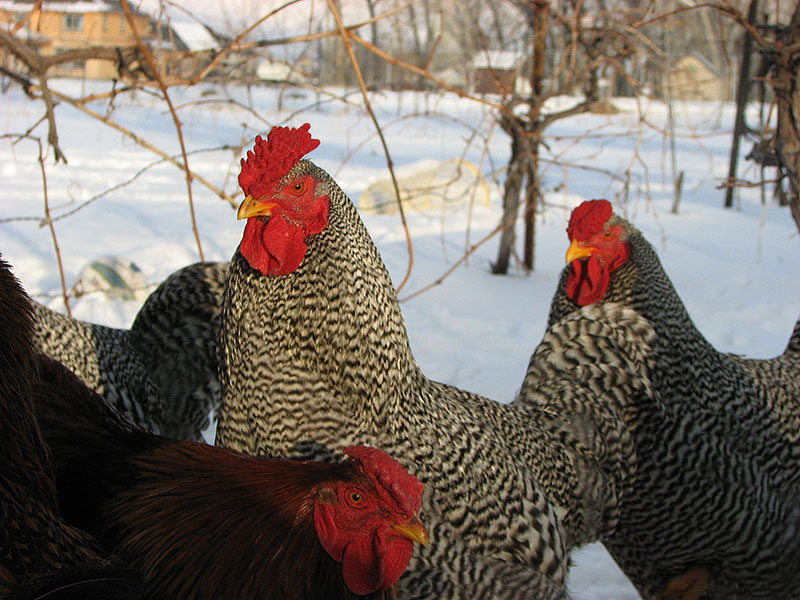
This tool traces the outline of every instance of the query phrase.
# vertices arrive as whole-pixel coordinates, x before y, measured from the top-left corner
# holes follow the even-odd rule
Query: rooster
[[[341,464],[254,458],[203,443],[166,439],[139,428],[109,406],[67,369],[52,359],[40,357],[42,380],[33,387],[42,432],[54,455],[59,498],[65,518],[92,533],[106,546],[144,573],[147,599],[307,599],[391,598],[391,588],[409,563],[414,542],[427,543],[427,533],[418,518],[423,486],[396,461],[378,449],[360,446],[344,450],[350,459]]]
[[[113,406],[129,415],[135,422],[156,433],[180,439],[202,440],[202,433],[210,424],[209,414],[218,408],[220,396],[217,374],[216,343],[219,309],[227,263],[206,262],[191,265],[173,273],[148,297],[128,331],[84,322],[58,313],[36,303],[36,343],[39,350],[55,358],[81,377],[85,383],[100,393]]]
[[[632,308],[648,320],[657,335],[652,347],[652,402],[643,404],[632,428],[638,461],[638,473],[632,495],[623,507],[615,534],[603,541],[645,598],[698,598],[795,598],[800,587],[800,484],[800,321],[795,327],[784,354],[770,360],[753,360],[718,352],[696,329],[654,250],[637,229],[616,214],[606,199],[584,202],[572,212],[567,231],[571,244],[566,256],[568,263],[550,308],[551,325],[582,306],[598,303],[616,303]]]
[[[217,432],[217,444],[253,454],[286,456],[302,459],[330,457],[347,445],[367,443],[380,446],[410,466],[427,487],[422,506],[434,541],[420,552],[398,585],[401,598],[563,598],[569,547],[597,538],[608,517],[604,502],[619,495],[613,491],[600,492],[580,479],[608,457],[590,456],[592,449],[571,445],[564,419],[530,403],[501,404],[425,377],[413,357],[403,319],[390,277],[353,204],[327,173],[303,157],[317,146],[306,125],[299,128],[274,128],[243,160],[239,181],[246,195],[237,216],[247,220],[242,240],[230,263],[222,306],[219,351],[223,399]],[[569,380],[568,368],[553,360],[550,376]],[[598,518],[585,519],[577,513],[590,503]],[[613,488],[618,480],[597,472],[595,479]],[[634,379],[635,364],[620,378]],[[583,341],[566,338],[562,342],[577,345]]]
[[[0,596],[11,598],[40,598],[133,599],[139,597],[140,581],[136,572],[106,555],[90,536],[63,521],[59,512],[50,457],[39,430],[33,406],[32,388],[37,378],[32,340],[34,324],[31,302],[11,272],[8,264],[0,257]]]

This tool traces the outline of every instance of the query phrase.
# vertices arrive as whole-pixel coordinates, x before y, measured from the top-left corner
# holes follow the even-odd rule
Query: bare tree
[[[536,0],[511,0],[513,4],[524,17],[529,43],[530,62],[527,77],[528,91],[510,90],[500,120],[501,127],[511,138],[511,156],[503,190],[504,211],[502,221],[503,228],[497,258],[492,268],[494,273],[503,274],[507,272],[515,237],[514,225],[524,188],[524,228],[523,265],[526,270],[533,270],[534,264],[536,211],[541,197],[539,162],[544,130],[555,121],[592,110],[600,99],[600,80],[624,65],[624,60],[633,54],[633,46],[628,40],[627,15],[606,9],[605,2],[552,3]],[[558,111],[546,111],[545,103],[554,96],[567,94],[579,89],[583,97],[569,108]],[[545,72],[547,46],[555,40],[564,40],[565,50],[551,72]]]
[[[277,26],[259,28],[292,1],[270,10],[261,7],[237,30],[227,31],[221,47],[202,57],[190,51],[180,54],[180,59],[194,58],[198,66],[189,73],[167,77],[148,59],[146,39],[125,50],[91,47],[49,57],[39,56],[14,32],[0,33],[0,48],[16,56],[23,68],[5,66],[5,75],[21,83],[34,100],[43,101],[50,128],[49,142],[60,159],[54,104],[63,101],[116,129],[183,171],[189,184],[202,185],[232,204],[230,196],[190,169],[188,152],[176,158],[136,135],[114,119],[113,100],[117,94],[147,90],[167,101],[170,86],[192,86],[216,76],[222,79],[240,76],[226,66],[254,60],[278,47],[287,49],[286,56],[299,57],[314,47],[320,51],[317,74],[330,76],[328,80],[285,81],[286,86],[300,85],[315,88],[318,99],[326,97],[335,102],[357,103],[356,95],[323,88],[327,82],[362,88],[361,106],[371,114],[370,90],[384,82],[383,73],[397,73],[394,84],[449,92],[490,107],[495,121],[484,130],[471,132],[474,137],[489,136],[495,122],[510,139],[510,158],[506,169],[496,169],[489,156],[490,171],[501,174],[504,212],[496,233],[501,237],[493,272],[506,273],[515,248],[515,224],[521,214],[525,232],[521,264],[531,270],[535,261],[535,224],[543,200],[541,166],[554,161],[546,143],[546,129],[556,121],[603,107],[602,90],[615,86],[638,94],[645,80],[658,96],[660,78],[647,71],[665,63],[656,30],[668,19],[673,23],[692,22],[702,10],[717,10],[720,21],[735,27],[747,23],[738,8],[726,2],[689,6],[670,4],[667,12],[655,13],[663,6],[641,0],[573,0],[559,3],[536,0],[509,0],[487,3],[482,0],[377,0],[346,4],[361,21],[348,20],[340,14],[341,0],[331,0],[328,7],[313,11],[315,3],[297,3],[295,7],[310,11],[305,25],[276,35]],[[87,99],[59,94],[48,87],[48,71],[60,62],[92,57],[112,61],[118,68],[120,85],[106,95],[108,111],[93,111]],[[512,48],[519,57],[517,85],[495,72],[496,93],[483,96],[473,92],[473,58]],[[709,16],[706,27],[675,27],[677,34],[699,36],[715,22]],[[249,111],[263,124],[268,122],[251,103],[228,96],[228,100]],[[443,66],[454,66],[463,74],[462,82],[442,75]],[[548,103],[556,96],[571,96],[574,101],[562,109]],[[766,33],[754,31],[757,47],[771,47]],[[783,143],[782,155],[792,160],[791,140]],[[774,68],[775,77],[793,64]],[[386,147],[387,163],[392,168],[391,155]],[[380,136],[380,121],[375,119],[376,133]],[[409,270],[414,256],[409,250]]]
[[[774,133],[758,141],[748,157],[766,166],[776,166],[779,176],[776,182],[776,194],[790,205],[791,214],[800,232],[800,124],[800,87],[797,82],[800,75],[800,4],[795,4],[789,20],[784,23],[777,22],[781,15],[779,3],[759,17],[759,2],[751,0],[746,14],[729,2],[716,3],[712,7],[720,14],[740,26],[745,40],[744,55],[740,71],[736,121],[727,186],[725,207],[731,206],[733,187],[744,183],[735,178],[739,137],[751,131],[744,119],[744,110],[750,86],[750,43],[761,55],[762,60],[757,79],[766,83],[773,92],[777,118]],[[768,22],[772,18],[776,20],[772,23]]]
[[[777,129],[775,146],[780,172],[788,181],[790,192],[789,201],[793,218],[800,232],[800,126],[800,85],[798,81],[800,74],[800,4],[798,4],[788,25],[779,31],[771,71],[770,83],[775,93],[777,104]]]

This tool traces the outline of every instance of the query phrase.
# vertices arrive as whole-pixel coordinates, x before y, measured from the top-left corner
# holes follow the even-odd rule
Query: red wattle
[[[413,541],[403,538],[394,538],[388,547],[383,558],[383,580],[380,589],[385,591],[397,582],[408,566],[413,552]]]
[[[265,275],[283,275],[291,273],[298,268],[304,258],[307,247],[304,240],[305,234],[301,227],[289,223],[284,219],[277,216],[267,220],[256,217],[248,219],[240,247],[241,253],[251,266]]]
[[[609,271],[601,266],[597,258],[593,254],[586,261],[578,260],[572,262],[572,270],[567,279],[566,286],[566,292],[568,296],[581,306],[589,305],[602,299],[607,289],[609,282]]]

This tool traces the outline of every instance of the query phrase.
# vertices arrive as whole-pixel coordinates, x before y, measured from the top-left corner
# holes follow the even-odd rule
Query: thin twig
[[[399,187],[394,171],[391,155],[380,125],[370,103],[366,86],[356,57],[349,39],[352,34],[346,30],[342,22],[341,17],[332,0],[326,0],[335,20],[358,81],[368,114],[373,122],[381,142],[395,192],[399,213],[406,238],[408,253],[407,271],[397,288],[398,293],[404,286],[410,277],[414,262],[413,251],[413,244],[403,208]]]
[[[408,62],[400,60],[390,55],[378,47],[355,34],[352,33],[348,36],[354,41],[381,58],[385,61],[391,64],[414,73],[431,81],[441,88],[454,93],[463,98],[469,99],[496,109],[502,112],[506,112],[506,108],[502,104],[472,95],[457,87],[433,75],[429,72]]]
[[[162,150],[110,118],[95,111],[68,96],[53,90],[52,93],[61,100],[68,103],[88,115],[98,120],[122,133],[141,146],[147,149],[161,157],[166,161],[181,169],[185,168],[183,164]],[[230,204],[234,208],[238,206],[238,202],[234,201],[232,197],[218,188],[209,181],[197,173],[193,173],[193,179],[201,183],[221,198]]]
[[[449,268],[439,277],[429,284],[424,286],[402,298],[398,301],[403,302],[410,300],[435,287],[442,284],[448,277],[476,251],[484,244],[506,228],[516,219],[516,213],[509,223],[504,223],[499,225],[482,239],[473,245]]]
[[[205,261],[201,243],[194,206],[192,191],[192,173],[189,166],[181,124],[171,100],[167,89],[150,52],[144,43],[132,14],[127,0],[121,0],[121,4],[127,20],[136,39],[137,43],[152,71],[153,76],[157,81],[167,104],[175,126],[181,150],[187,190],[192,229],[197,245],[200,260]]]
[[[50,216],[50,212],[46,171],[44,160],[44,155],[40,138],[30,138],[36,140],[39,152],[38,159],[41,172],[43,188],[43,195],[45,215],[45,220],[49,228],[53,242],[59,273],[62,291],[62,295],[67,314],[71,317],[71,311],[69,303],[62,260],[59,246],[53,222]]]
[[[189,85],[193,85],[206,77],[219,63],[225,55],[234,49],[240,49],[239,42],[247,35],[265,21],[277,13],[301,0],[290,0],[272,11],[258,20],[235,37],[226,47],[222,49],[198,75],[190,81]]]

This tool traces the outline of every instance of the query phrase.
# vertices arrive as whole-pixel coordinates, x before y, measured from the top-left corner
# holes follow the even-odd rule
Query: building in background
[[[16,31],[15,36],[25,42],[43,56],[51,56],[69,50],[92,47],[130,48],[136,45],[136,39],[119,1],[110,0],[47,0],[41,3],[41,9],[37,10],[35,0],[0,0],[0,26],[9,31]],[[84,77],[95,79],[118,77],[115,64],[107,60],[88,59],[55,65],[47,73],[51,76]],[[134,21],[141,36],[146,39],[151,39],[153,30],[150,18],[132,7]],[[4,55],[3,64],[9,58]]]

